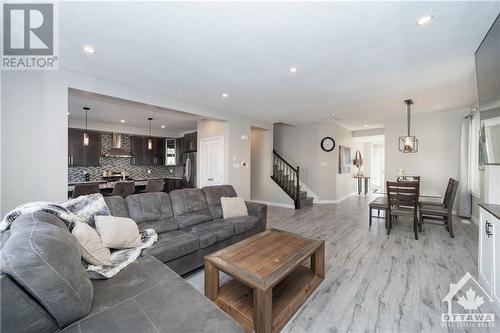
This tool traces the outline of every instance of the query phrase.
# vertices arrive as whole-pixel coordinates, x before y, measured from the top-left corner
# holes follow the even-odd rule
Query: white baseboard
[[[472,222],[478,226],[479,226],[479,222],[478,218],[475,218],[477,217],[471,215],[471,218],[470,218]]]
[[[295,209],[295,207],[293,204],[289,204],[273,202],[268,201],[256,200],[250,200],[250,201],[258,203],[265,204],[269,206],[274,206],[286,208],[290,208]]]

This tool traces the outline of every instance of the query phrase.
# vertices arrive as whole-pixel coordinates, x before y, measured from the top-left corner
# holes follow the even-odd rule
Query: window
[[[479,112],[476,112],[471,119],[471,123],[469,137],[469,177],[468,181],[469,185],[469,191],[473,196],[479,197],[479,143],[480,121]]]

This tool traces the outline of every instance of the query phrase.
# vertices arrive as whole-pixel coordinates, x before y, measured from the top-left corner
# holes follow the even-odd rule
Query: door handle
[[[486,220],[485,227],[485,232],[488,237],[488,238],[492,238],[491,237],[493,234],[492,230],[490,229],[492,226],[492,224],[487,221]]]
[[[213,181],[215,179],[211,178],[206,179],[209,181]]]

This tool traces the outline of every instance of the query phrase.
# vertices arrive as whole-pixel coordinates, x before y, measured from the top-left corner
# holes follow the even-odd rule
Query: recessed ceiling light
[[[67,115],[71,115],[71,113],[69,112],[67,112]]]
[[[86,53],[93,54],[96,52],[94,48],[95,47],[93,47],[89,45],[85,45],[84,44],[83,49]]]
[[[297,72],[297,68],[295,67],[290,67],[289,70],[290,73],[296,73]]]
[[[331,117],[335,119],[336,120],[337,120],[341,117],[337,114],[331,114]]]
[[[362,127],[367,128],[369,126],[366,124]]]
[[[418,19],[416,23],[418,25],[423,25],[429,23],[433,18],[433,16],[431,15],[428,15],[424,16]]]
[[[228,93],[223,93],[222,96],[222,98],[227,98],[228,97]]]
[[[161,125],[161,128],[165,128],[165,125]]]
[[[120,120],[121,123],[125,123],[126,121],[122,119],[123,120]]]

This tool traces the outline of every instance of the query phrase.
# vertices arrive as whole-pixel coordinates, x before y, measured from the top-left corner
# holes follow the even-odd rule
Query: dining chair
[[[419,206],[419,230],[422,231],[424,222],[426,223],[433,224],[444,225],[447,229],[451,238],[454,238],[453,226],[452,221],[452,211],[459,183],[457,180],[450,178],[446,193],[442,205],[438,204],[432,204],[420,203]],[[425,220],[437,221],[442,223],[429,222],[425,222]]]
[[[417,215],[419,191],[419,187],[420,183],[415,181],[410,181],[408,182],[387,182],[386,185],[387,189],[388,211],[388,225],[387,232],[389,235],[393,219],[401,217],[407,217],[413,219],[415,239],[418,239],[418,220]]]
[[[152,180],[148,180],[145,190],[145,192],[162,192],[164,188],[164,180],[162,179],[156,179]]]
[[[120,196],[125,198],[127,196],[135,193],[135,182],[133,181],[119,181],[121,182],[116,182],[112,192],[111,195],[116,196]]]
[[[448,182],[448,183],[443,200],[442,202],[431,201],[425,200],[420,200],[419,205],[428,205],[441,206],[443,207],[447,205],[447,201],[449,200],[453,186],[455,180],[452,178],[450,178]]]
[[[83,195],[86,195],[100,192],[99,184],[95,183],[91,183],[93,184],[76,184],[74,187],[71,198],[76,198]]]

